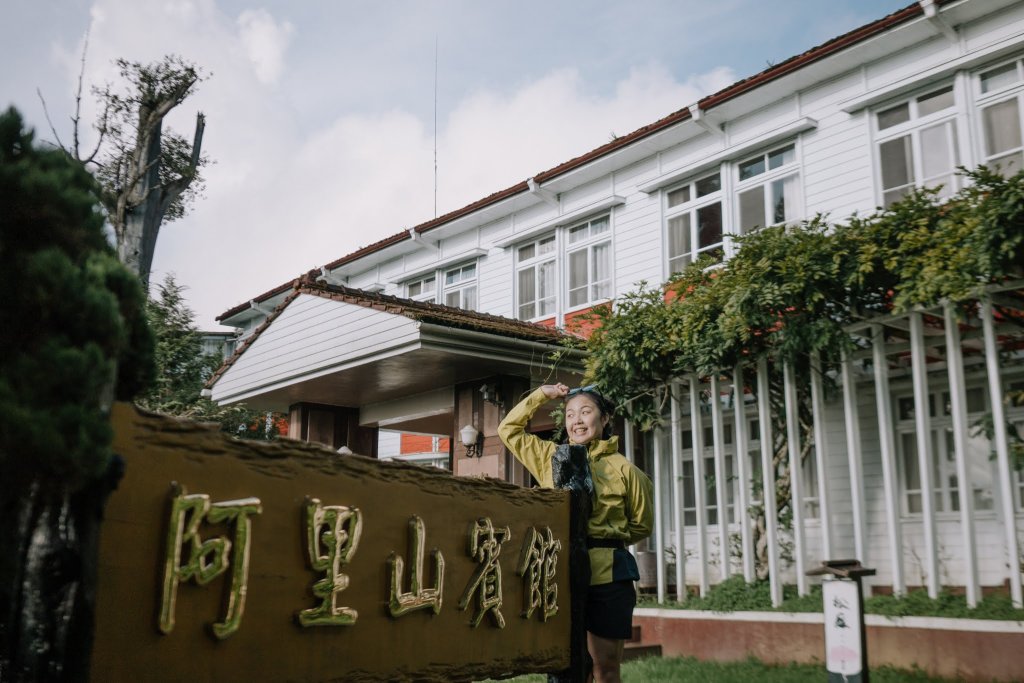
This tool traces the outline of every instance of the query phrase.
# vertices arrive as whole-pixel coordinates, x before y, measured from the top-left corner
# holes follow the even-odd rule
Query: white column
[[[968,607],[975,607],[980,596],[980,585],[974,527],[973,487],[967,462],[968,444],[968,430],[965,386],[960,333],[953,307],[948,301],[943,304],[947,365],[957,480],[958,495],[966,574],[964,578]]]
[[[623,436],[624,450],[624,454],[628,462],[635,465],[634,452],[634,440],[633,425],[630,420],[624,420],[624,432]],[[630,553],[637,557],[636,544],[631,544],[628,548]]]
[[[770,592],[773,608],[782,604],[782,586],[779,568],[779,549],[777,523],[776,488],[770,403],[770,393],[767,360],[763,358],[758,361],[757,372],[757,398],[759,433],[762,466],[763,500],[767,546]]]
[[[727,474],[725,464],[724,441],[724,427],[720,395],[720,386],[719,377],[717,371],[711,374],[710,383],[714,463],[715,471],[714,475],[715,483],[716,501],[718,513],[718,535],[720,555],[720,578],[723,582],[730,576],[729,525],[726,488],[727,482]]]
[[[925,545],[923,561],[927,588],[929,596],[934,599],[938,596],[939,585],[934,496],[935,487],[933,467],[933,452],[934,448],[930,417],[930,397],[928,391],[927,373],[923,332],[923,322],[921,313],[912,311],[909,315],[913,394],[915,410],[915,424],[919,474],[922,491],[922,523],[925,540]]]
[[[883,482],[892,578],[892,587],[894,595],[902,595],[906,594],[900,515],[900,504],[897,485],[895,458],[894,431],[889,383],[888,361],[885,351],[885,342],[883,328],[879,325],[872,325],[873,359],[878,428],[883,475]]]
[[[748,511],[750,500],[751,473],[749,467],[748,443],[743,374],[741,366],[736,366],[733,372],[735,433],[734,438],[737,477],[739,482],[738,491],[738,498],[736,502],[740,524],[743,575],[746,582],[751,584],[756,578],[750,518]]]
[[[665,575],[664,522],[664,508],[665,502],[662,498],[661,448],[660,444],[661,438],[661,427],[656,427],[652,432],[653,452],[653,483],[655,494],[655,526],[654,533],[655,543],[657,600],[659,604],[664,604],[666,596]]]
[[[804,513],[803,509],[802,474],[800,455],[801,447],[800,443],[798,405],[793,365],[786,361],[783,365],[786,421],[792,520],[792,531],[794,546],[794,565],[796,576],[798,595],[802,596],[808,594],[808,582],[805,573]]]
[[[822,550],[822,559],[835,559],[833,555],[828,482],[828,455],[825,419],[824,397],[822,386],[822,370],[819,353],[815,352],[811,357],[811,384],[814,443],[819,494],[819,510]]]
[[[669,383],[670,395],[671,421],[671,442],[673,505],[674,524],[676,533],[676,561],[675,565],[676,593],[676,600],[680,603],[684,602],[687,596],[685,582],[685,563],[683,499],[682,490],[682,453],[679,397],[680,385],[676,382]]]
[[[698,578],[699,590],[702,597],[706,595],[709,589],[709,582],[707,560],[707,521],[705,495],[706,486],[703,459],[703,426],[700,408],[699,379],[697,375],[691,375],[689,379],[693,457],[694,500],[695,504],[697,534]]]
[[[1004,526],[1012,604],[1018,608],[1022,608],[1022,590],[1019,563],[1020,552],[1016,532],[1014,503],[1011,485],[1013,478],[1010,464],[1005,412],[1003,405],[1004,396],[1002,390],[991,302],[985,298],[981,307],[987,375],[994,430],[1000,497],[1000,503]]]
[[[841,364],[845,427],[851,494],[853,520],[855,556],[865,566],[869,566],[866,538],[865,503],[862,456],[857,398],[856,382],[851,361],[844,350]]]

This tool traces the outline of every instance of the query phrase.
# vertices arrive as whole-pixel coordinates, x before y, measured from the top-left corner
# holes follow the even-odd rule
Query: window
[[[419,301],[435,301],[436,295],[436,278],[433,274],[422,279],[407,284],[407,297]]]
[[[1021,76],[1023,64],[1018,60],[983,72],[978,76],[982,101],[981,122],[983,130],[983,163],[998,170],[1005,175],[1015,174],[1024,167],[1024,151],[1022,147],[1021,92],[1024,82]]]
[[[932,457],[931,472],[933,483],[933,504],[936,512],[959,512],[959,488],[956,470],[956,457],[952,428],[950,400],[948,391],[929,395],[930,433]],[[897,430],[903,491],[904,511],[908,514],[920,514],[923,510],[923,490],[918,457],[914,399],[910,396],[897,398]],[[973,508],[979,511],[994,510],[994,473],[993,464],[989,457],[993,447],[988,439],[971,429],[968,434],[966,459],[973,493]],[[974,424],[984,415],[986,409],[985,390],[982,386],[966,390],[968,424]],[[943,410],[941,415],[936,415],[939,407]]]
[[[738,210],[740,233],[744,234],[759,227],[795,220],[799,216],[798,203],[799,179],[795,144],[791,143],[743,161],[738,164]]]
[[[723,256],[723,228],[721,175],[717,172],[687,183],[666,193],[667,238],[669,272],[674,273],[682,270],[690,263],[706,253],[720,260]]]
[[[574,308],[595,303],[610,298],[612,291],[610,225],[609,216],[606,215],[572,227],[567,231],[568,251],[569,307]]]
[[[955,168],[958,163],[955,98],[952,86],[947,86],[910,99],[877,112],[875,118],[877,133],[877,148],[881,181],[882,205],[887,207],[905,196],[915,187],[941,187],[940,196],[949,196],[958,189]]]
[[[555,314],[557,285],[556,274],[556,240],[554,234],[532,242],[521,245],[516,249],[517,273],[517,313],[520,320],[530,320]]]
[[[476,264],[472,263],[459,267],[446,270],[444,277],[444,303],[449,306],[472,310],[477,308],[477,293]]]

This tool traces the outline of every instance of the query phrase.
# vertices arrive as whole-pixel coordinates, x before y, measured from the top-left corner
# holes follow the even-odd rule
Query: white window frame
[[[1024,165],[1024,59],[1018,58],[988,65],[974,72],[971,79],[974,84],[975,102],[977,110],[977,144],[980,162],[992,168],[992,163],[1013,155],[1017,156],[1018,166],[1008,169],[1011,174],[1018,172]],[[1021,138],[1021,145],[992,154],[988,152],[985,119],[985,110],[1012,100],[1016,101],[1018,120],[1018,133]],[[1016,81],[988,92],[982,92],[982,76],[986,74],[1010,65],[1014,65],[1016,72]]]
[[[702,255],[720,251],[720,262],[725,259],[725,240],[728,233],[728,211],[724,200],[723,179],[723,170],[721,166],[715,171],[710,171],[697,175],[683,183],[674,186],[663,192],[664,200],[665,269],[668,275],[679,272]],[[700,212],[715,204],[718,204],[721,227],[721,240],[715,243],[699,246],[700,227],[698,219]],[[673,222],[684,217],[688,217],[689,250],[681,250],[678,254],[671,253]],[[718,189],[698,197],[697,185],[715,176],[718,178]],[[677,205],[669,207],[671,194],[687,190],[689,198]],[[672,262],[678,262],[678,266],[674,267]]]
[[[407,298],[418,301],[431,302],[436,302],[437,296],[437,273],[435,272],[405,283],[405,290]],[[423,286],[429,282],[432,288],[428,291],[422,291]],[[418,285],[421,287],[421,291],[413,294],[412,289]]]
[[[532,240],[514,245],[513,258],[515,262],[515,285],[514,290],[515,318],[531,321],[547,319],[558,316],[559,302],[559,247],[557,233],[553,232]],[[551,291],[550,296],[541,298],[539,274],[541,267],[552,263],[553,271],[550,283]],[[531,270],[535,295],[531,302],[522,302],[521,274]],[[530,246],[534,247],[534,256],[520,261],[521,250]],[[529,305],[534,306],[534,316],[522,316],[522,308]],[[541,312],[541,303],[550,300],[550,311]],[[542,252],[542,246],[550,243],[550,250]]]
[[[874,161],[877,206],[885,207],[901,198],[915,188],[935,186],[933,181],[940,180],[943,187],[940,196],[949,196],[961,188],[962,180],[955,172],[955,168],[962,163],[960,144],[962,133],[958,121],[962,106],[959,87],[951,80],[917,90],[910,94],[874,107],[869,112],[873,137],[872,150]],[[885,144],[906,138],[910,141],[910,171],[913,176],[908,183],[886,189],[884,185],[881,147]],[[921,137],[924,132],[933,130],[944,126],[947,148],[952,156],[949,172],[925,177]],[[947,89],[952,93],[953,104],[946,108],[923,116],[919,115],[919,100]],[[908,120],[885,128],[879,127],[879,115],[905,105],[908,109]],[[902,193],[887,202],[886,194],[898,191]]]
[[[958,494],[960,482],[953,488],[950,483],[951,478],[956,478],[956,461],[953,447],[945,435],[952,432],[952,416],[943,410],[948,400],[948,388],[935,388],[929,392],[929,426],[932,438],[932,456],[933,508],[938,518],[956,518],[960,515]],[[924,492],[919,488],[909,490],[907,466],[909,461],[917,472],[919,460],[916,441],[917,428],[913,413],[901,418],[901,401],[913,402],[913,393],[900,392],[893,395],[894,429],[896,434],[897,466],[899,481],[900,505],[903,516],[910,519],[920,519],[923,514],[923,501],[918,503],[919,511],[910,511],[910,495],[924,496]],[[988,468],[992,484],[989,494],[991,505],[985,508],[978,508],[977,499],[973,499],[973,507],[977,517],[995,517],[998,506],[998,474],[996,462],[987,457],[992,448],[991,443],[985,451],[983,466]],[[972,425],[985,414],[989,406],[987,393],[982,385],[973,384],[967,388],[967,392],[980,392],[984,408],[972,410],[967,416],[967,425]],[[904,447],[905,437],[914,443],[912,454]],[[972,489],[978,490],[977,481],[971,480]],[[967,462],[969,469],[978,464]]]
[[[613,233],[611,212],[600,214],[568,226],[564,230],[563,240],[564,248],[565,312],[569,313],[592,307],[611,300],[614,295],[614,268]],[[572,269],[571,262],[573,254],[586,251],[587,277],[585,286],[587,297],[582,303],[572,304],[572,293],[582,287],[571,288]],[[600,247],[606,247],[608,256],[607,268],[608,272],[607,278],[596,282],[594,277],[595,265],[594,251]],[[586,225],[589,235],[575,242],[571,241],[572,232]],[[590,234],[594,224],[604,220],[608,227],[600,232]],[[606,284],[606,293],[597,290],[598,285]]]
[[[477,310],[479,306],[479,288],[478,284],[479,274],[479,265],[476,259],[462,264],[443,268],[439,279],[443,279],[441,289],[441,301],[444,305],[451,306],[467,310]],[[449,302],[449,294],[458,293],[459,299],[458,306]],[[473,301],[473,306],[466,306],[466,300],[468,291],[472,291]],[[459,278],[451,283],[447,282],[453,273],[459,273]],[[464,274],[468,269],[472,269],[472,277]]]
[[[801,155],[799,139],[794,139],[776,144],[757,154],[746,155],[734,161],[732,166],[735,170],[732,175],[734,183],[732,194],[734,198],[735,234],[743,234],[765,227],[798,221],[804,216]],[[742,196],[758,187],[764,188],[762,198],[765,223],[753,226],[745,231],[743,227]],[[794,191],[791,198],[786,203],[787,215],[781,220],[775,220],[772,202],[772,193],[776,184],[792,179]],[[747,163],[756,160],[759,156],[764,163],[764,170],[748,178],[740,179],[741,167]],[[792,158],[773,168],[769,168],[771,156],[792,150]]]

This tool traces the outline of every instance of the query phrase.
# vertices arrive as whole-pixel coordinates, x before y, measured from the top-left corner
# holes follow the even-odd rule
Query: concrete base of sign
[[[866,614],[869,667],[889,666],[907,669],[917,667],[932,675],[968,681],[1020,681],[1020,654],[1024,649],[1024,622],[922,617],[887,617]],[[634,612],[634,625],[640,627],[642,645],[660,645],[664,656],[689,656],[708,661],[742,661],[751,657],[767,663],[820,663],[825,674],[823,614],[756,612],[715,613],[699,611],[640,608]]]

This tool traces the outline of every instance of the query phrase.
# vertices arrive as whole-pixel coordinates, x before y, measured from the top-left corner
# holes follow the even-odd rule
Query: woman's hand
[[[552,400],[565,397],[569,391],[569,387],[567,385],[560,383],[554,384],[544,385],[540,387],[546,397],[550,400]]]

